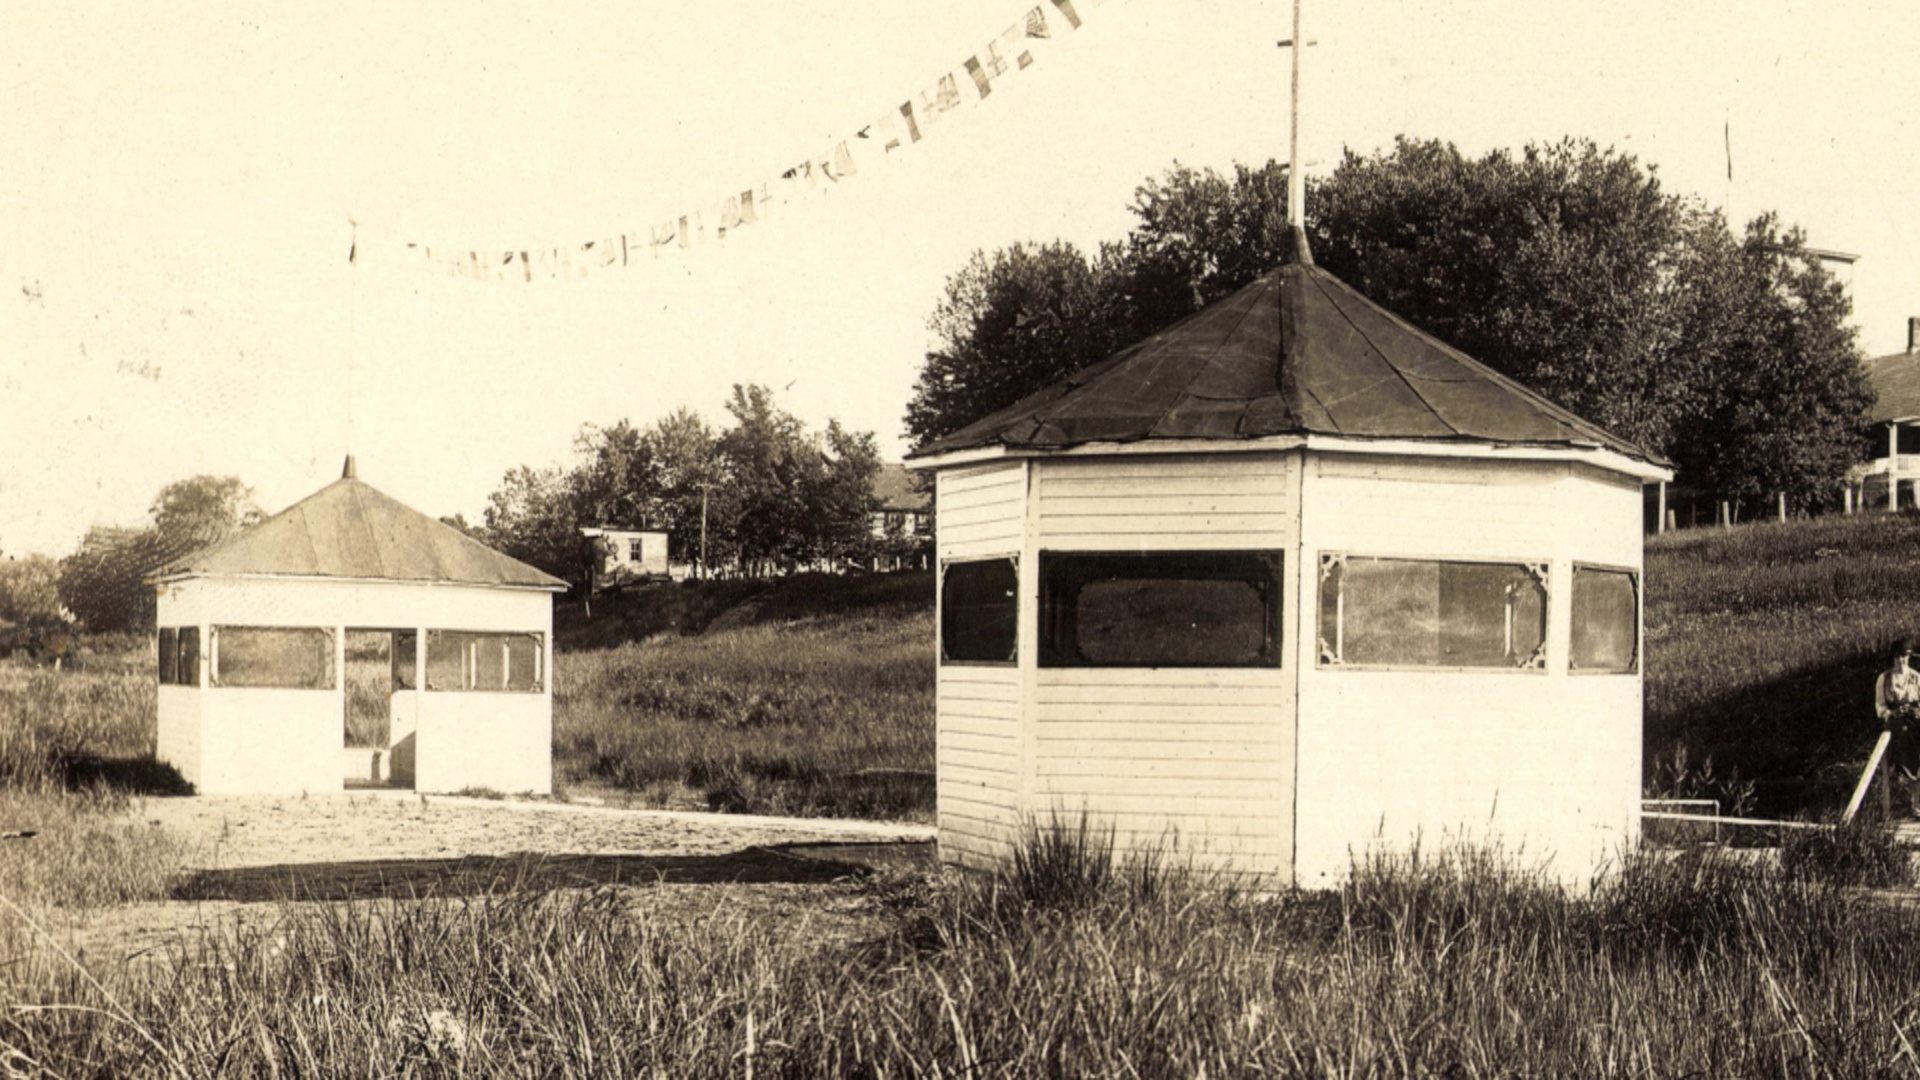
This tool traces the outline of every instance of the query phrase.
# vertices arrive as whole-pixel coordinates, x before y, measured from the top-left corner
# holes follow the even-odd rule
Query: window
[[[1323,665],[1513,669],[1544,669],[1548,570],[1545,563],[1489,563],[1347,556],[1341,552],[1321,555],[1318,652]]]
[[[180,627],[177,634],[178,647],[177,664],[174,681],[178,684],[199,688],[200,684],[200,663],[199,630],[198,626]]]
[[[179,683],[178,662],[178,631],[174,628],[160,628],[158,632],[158,679],[161,685],[175,684]]]
[[[901,536],[905,528],[906,514],[901,511],[886,511],[885,516],[885,533],[889,536]]]
[[[1016,658],[1018,611],[1018,577],[1015,559],[996,559],[951,563],[944,568],[941,591],[940,633],[943,662],[1013,663]]]
[[[1145,553],[1041,553],[1040,664],[1044,667],[1259,667],[1280,665],[1281,555],[1276,552],[1199,552]]]
[[[1576,565],[1573,570],[1570,666],[1574,671],[1617,673],[1632,673],[1638,670],[1639,593],[1637,574],[1628,570]]]
[[[334,688],[334,633],[322,628],[221,626],[211,629],[212,682],[214,686],[313,689]]]
[[[628,542],[628,561],[637,563],[644,562],[644,538],[630,538]]]
[[[417,632],[413,630],[396,630],[393,635],[391,660],[392,664],[392,685],[395,690],[418,690],[417,675]]]
[[[542,688],[543,635],[536,633],[503,633],[429,630],[427,634],[426,682],[428,691],[540,692]]]

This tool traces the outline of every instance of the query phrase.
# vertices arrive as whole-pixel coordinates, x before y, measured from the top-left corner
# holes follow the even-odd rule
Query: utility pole
[[[700,579],[705,581],[708,577],[707,552],[708,517],[708,499],[710,490],[713,485],[711,481],[701,481],[700,486],[702,493],[700,539],[699,559]]]

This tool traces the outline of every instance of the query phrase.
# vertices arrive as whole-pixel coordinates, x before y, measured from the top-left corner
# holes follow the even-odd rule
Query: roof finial
[[[1314,265],[1306,230],[1301,226],[1296,225],[1289,227],[1292,261],[1295,265],[1304,266]]]
[[[357,479],[357,469],[354,455],[346,454],[342,474],[342,479]]]

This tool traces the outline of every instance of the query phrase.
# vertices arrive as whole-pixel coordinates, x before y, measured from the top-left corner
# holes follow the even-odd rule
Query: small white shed
[[[349,776],[437,793],[473,789],[541,793],[551,792],[551,678],[552,598],[566,583],[488,547],[358,481],[351,456],[340,480],[250,529],[156,572],[159,671],[157,754],[203,794],[319,793],[343,790]],[[388,707],[386,746],[367,752],[374,768],[346,754],[348,638],[372,642],[387,668],[369,692]]]
[[[1665,461],[1590,424],[1408,325],[1315,266],[1301,242],[1293,259],[1246,288],[1101,363],[915,452],[915,467],[935,470],[939,574],[938,829],[943,860],[982,865],[1004,858],[1025,821],[1081,814],[1113,827],[1119,846],[1163,844],[1282,884],[1331,885],[1372,849],[1487,841],[1571,880],[1582,879],[1637,838],[1642,756],[1641,484],[1671,476]]]

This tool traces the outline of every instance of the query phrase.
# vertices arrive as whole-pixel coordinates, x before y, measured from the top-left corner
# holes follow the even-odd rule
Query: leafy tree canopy
[[[1597,423],[1677,461],[1683,480],[1743,495],[1788,490],[1807,503],[1829,500],[1855,455],[1868,399],[1843,288],[1807,253],[1802,235],[1765,215],[1736,236],[1719,213],[1662,189],[1655,171],[1626,155],[1578,139],[1468,157],[1446,142],[1400,139],[1391,150],[1346,156],[1330,176],[1308,183],[1307,231],[1318,263],[1401,317]],[[1010,404],[1242,287],[1280,261],[1285,233],[1278,216],[1286,170],[1272,162],[1223,174],[1176,165],[1136,190],[1132,232],[1089,259],[1065,244],[1022,244],[974,256],[951,277],[929,323],[935,338],[905,416],[908,433],[921,445]]]
[[[880,465],[874,437],[832,423],[816,433],[778,406],[770,390],[758,385],[736,385],[727,406],[729,425],[717,430],[690,410],[681,408],[641,430],[624,420],[607,427],[584,425],[575,441],[575,463],[566,468],[510,470],[489,500],[483,534],[498,549],[571,581],[585,581],[591,552],[580,531],[591,526],[667,531],[677,562],[698,560],[704,539],[707,565],[749,574],[858,557],[867,543],[872,480]]]

